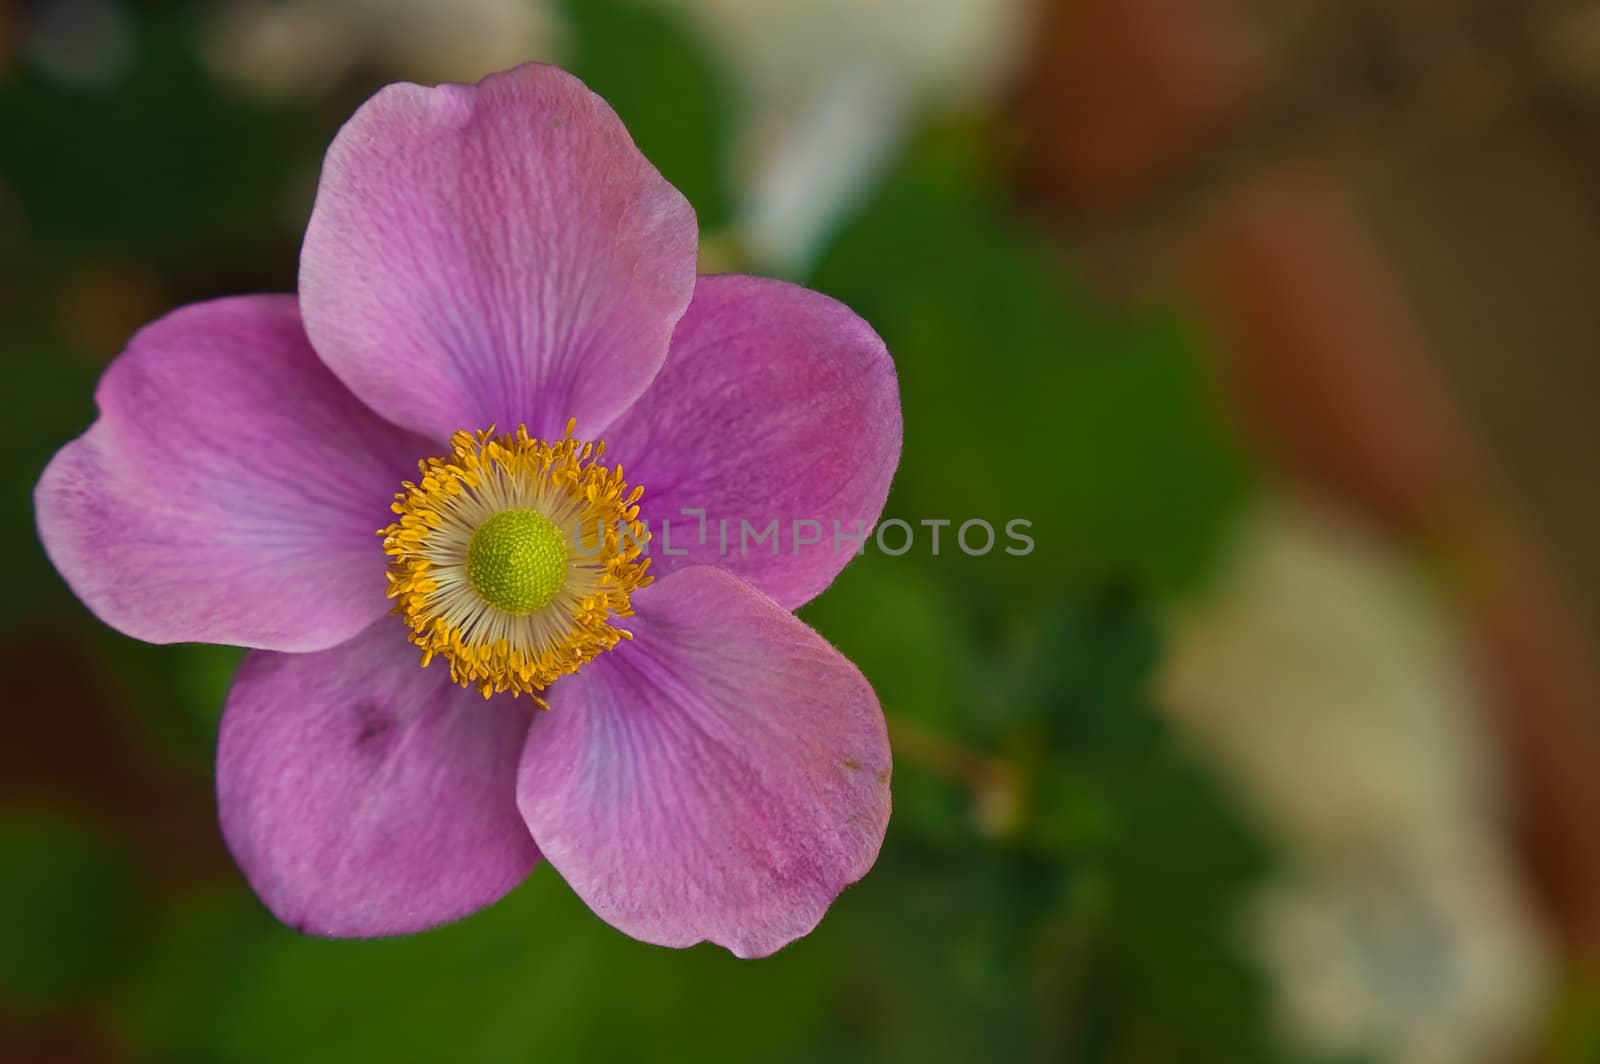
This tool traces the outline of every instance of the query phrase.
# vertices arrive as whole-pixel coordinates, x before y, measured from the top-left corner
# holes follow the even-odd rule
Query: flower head
[[[400,519],[381,530],[391,562],[389,594],[412,629],[411,640],[424,649],[423,665],[440,653],[450,662],[452,678],[461,684],[477,686],[486,699],[497,692],[526,693],[548,709],[539,692],[630,635],[610,619],[631,616],[630,593],[650,582],[644,548],[650,533],[638,518],[643,487],[630,489],[620,470],[598,464],[605,444],[573,440],[574,422],[569,421],[563,438],[553,444],[531,438],[523,428],[513,436],[456,433],[449,456],[424,460],[420,483],[406,482],[393,507]]]
[[[758,277],[695,277],[696,222],[686,201],[641,157],[610,108],[567,74],[531,64],[469,86],[388,86],[360,109],[331,145],[302,252],[299,295],[235,297],[183,308],[140,331],[99,383],[99,420],[55,456],[35,491],[40,538],[78,597],[107,623],[145,641],[230,643],[250,648],[226,701],[216,780],[223,835],[258,896],[285,922],[315,934],[364,936],[409,932],[457,918],[499,898],[543,858],[607,921],[641,940],[676,946],[709,939],[745,956],[768,953],[812,929],[836,894],[871,867],[888,821],[890,760],[882,712],[860,672],[790,612],[825,588],[852,554],[829,537],[772,537],[796,521],[858,533],[879,516],[898,457],[901,421],[892,363],[872,329],[834,300]]]

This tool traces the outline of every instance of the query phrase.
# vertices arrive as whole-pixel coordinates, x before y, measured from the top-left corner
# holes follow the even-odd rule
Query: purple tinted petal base
[[[679,948],[707,939],[745,957],[768,955],[814,928],[838,893],[872,867],[889,818],[891,762],[884,719],[873,691],[857,669],[810,628],[727,572],[694,566],[669,576],[635,597],[634,637],[551,688],[551,710],[538,716],[529,732],[518,782],[519,807],[545,857],[599,916],[636,939]]]

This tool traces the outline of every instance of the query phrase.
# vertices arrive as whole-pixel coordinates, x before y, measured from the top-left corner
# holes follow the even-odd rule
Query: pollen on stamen
[[[568,420],[563,438],[550,442],[530,436],[524,426],[512,435],[461,431],[452,436],[450,454],[421,460],[419,481],[403,483],[391,507],[398,520],[379,531],[389,558],[388,594],[409,627],[411,641],[421,648],[423,668],[440,656],[448,662],[453,682],[478,689],[486,699],[496,693],[527,694],[548,709],[541,692],[560,676],[570,674],[632,634],[611,622],[632,615],[630,593],[649,584],[648,531],[638,517],[642,486],[629,486],[620,468],[602,465],[605,442],[574,439],[575,420]]]

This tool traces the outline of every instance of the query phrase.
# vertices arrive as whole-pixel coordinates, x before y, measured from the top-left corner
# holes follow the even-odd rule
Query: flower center
[[[454,682],[478,688],[485,698],[500,691],[527,695],[548,708],[540,693],[559,676],[569,674],[631,635],[610,621],[631,616],[630,593],[649,584],[648,532],[638,516],[642,486],[629,487],[620,468],[600,465],[605,443],[575,440],[571,420],[563,437],[551,442],[529,436],[525,428],[506,435],[458,432],[451,438],[451,454],[420,461],[420,481],[404,483],[391,508],[399,519],[380,531],[389,560],[389,593],[427,667],[436,656],[447,659]]]
[[[546,516],[533,510],[513,509],[497,513],[480,525],[470,540],[467,557],[467,572],[470,583],[489,604],[510,615],[525,615],[544,607],[557,595],[566,575],[568,551],[564,535]]]

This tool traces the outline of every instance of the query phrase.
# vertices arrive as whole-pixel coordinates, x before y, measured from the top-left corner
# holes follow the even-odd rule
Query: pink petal
[[[678,326],[666,366],[640,401],[606,432],[607,458],[622,463],[631,481],[645,486],[642,512],[654,532],[652,572],[663,574],[685,565],[712,564],[734,572],[786,607],[795,608],[824,590],[858,550],[856,535],[869,532],[881,513],[900,454],[901,416],[894,366],[881,340],[861,318],[831,298],[784,282],[744,276],[701,277],[693,301]],[[707,511],[703,544],[698,517],[681,515],[683,507]],[[776,520],[777,535],[755,540]],[[662,519],[670,521],[670,537],[661,536]]]
[[[640,154],[611,108],[574,78],[550,66],[527,65],[468,86],[391,84],[357,110],[330,147],[301,258],[300,292],[310,335],[321,356],[358,395],[390,419],[440,439],[459,429],[528,427],[535,435],[558,435],[570,416],[584,433],[599,432],[646,388],[664,360],[672,328],[692,295],[698,230],[691,207]]]
[[[295,651],[322,649],[348,639],[387,611],[384,556],[375,530],[390,520],[389,501],[430,445],[372,415],[320,362],[306,340],[293,296],[257,296],[225,299],[183,308],[140,331],[104,374],[96,394],[101,416],[84,435],[60,450],[42,475],[35,494],[37,521],[46,552],[76,594],[108,625],[148,642],[202,641]]]
[[[281,921],[309,933],[347,938],[410,933],[459,918],[499,899],[524,878],[539,856],[515,805],[517,763],[531,712],[529,703],[500,697],[486,703],[477,693],[455,687],[440,664],[423,671],[399,621],[387,617],[347,644],[315,654],[251,653],[235,679],[222,721],[217,770],[219,813],[227,843],[256,893]]]
[[[837,893],[871,868],[883,838],[890,810],[890,755],[883,715],[872,689],[856,668],[808,627],[725,571],[693,566],[662,580],[636,598],[635,637],[551,688],[551,710],[539,716],[530,730],[517,786],[520,809],[547,860],[598,915],[636,939],[679,947],[710,939],[740,956],[765,956],[814,928]]]

